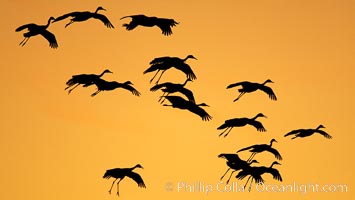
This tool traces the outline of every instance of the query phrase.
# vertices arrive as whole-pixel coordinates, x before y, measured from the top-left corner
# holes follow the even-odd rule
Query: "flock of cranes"
[[[150,80],[151,84],[160,71],[160,74],[155,83],[150,89],[151,93],[160,90],[163,92],[158,100],[163,106],[167,106],[188,111],[199,116],[204,121],[208,121],[213,118],[201,107],[209,107],[206,103],[197,103],[193,91],[185,87],[188,82],[193,82],[197,77],[190,66],[185,62],[189,59],[198,60],[192,55],[188,55],[184,58],[166,56],[155,58],[149,63],[151,66],[142,73],[145,74],[155,72],[154,76]],[[227,180],[227,184],[235,172],[237,172],[236,179],[241,180],[248,177],[244,187],[250,182],[249,187],[250,192],[253,183],[264,183],[262,175],[268,173],[272,175],[275,180],[282,181],[281,173],[272,166],[281,164],[277,162],[282,160],[281,154],[272,145],[277,139],[272,139],[269,144],[257,144],[246,147],[239,150],[235,153],[222,153],[217,157],[226,159],[226,164],[228,168],[221,178],[221,181],[231,169],[232,172]],[[67,27],[76,22],[82,22],[92,18],[99,20],[108,28],[114,28],[109,19],[104,15],[97,12],[106,10],[100,6],[93,12],[73,12],[65,14],[56,18],[50,17],[46,25],[26,24],[21,26],[16,29],[16,33],[27,28],[28,32],[24,33],[24,38],[19,45],[24,46],[30,38],[37,35],[41,35],[48,41],[51,48],[57,48],[58,44],[55,35],[47,30],[51,23],[60,21],[70,18],[70,21],[64,26]],[[85,88],[94,85],[97,87],[97,91],[91,94],[92,98],[102,91],[110,91],[119,88],[129,91],[136,96],[140,96],[141,93],[134,87],[131,81],[120,82],[114,81],[107,81],[102,78],[106,73],[114,73],[108,69],[99,74],[84,74],[74,75],[66,82],[68,93],[69,94],[76,88],[81,85]],[[151,27],[156,26],[160,28],[163,35],[167,36],[172,34],[171,28],[178,24],[175,20],[155,17],[148,17],[144,15],[129,15],[120,19],[131,18],[131,23],[122,24],[128,30],[132,30],[139,26]],[[245,117],[229,119],[225,120],[223,124],[216,128],[223,131],[218,136],[228,136],[232,129],[236,127],[243,127],[247,125],[254,126],[258,132],[266,132],[265,126],[256,119],[262,117],[267,118],[264,114],[260,113],[250,119]],[[108,179],[112,177],[114,180],[109,190],[109,194],[117,180],[117,195],[119,195],[119,183],[127,176],[137,183],[139,187],[145,188],[146,186],[141,176],[137,173],[132,171],[137,168],[144,168],[138,164],[131,168],[114,168],[106,171],[103,178]],[[238,87],[239,96],[232,102],[235,102],[247,93],[255,92],[259,90],[267,94],[270,99],[276,101],[277,97],[272,89],[265,84],[274,82],[268,79],[262,83],[256,83],[245,81],[234,83],[227,86],[227,89]],[[293,135],[292,139],[306,137],[318,133],[329,139],[333,138],[329,134],[321,130],[324,126],[320,125],[315,129],[300,129],[291,131],[283,136],[285,137]],[[181,83],[175,83],[169,82],[159,83],[160,80],[164,73],[173,67],[186,75],[186,80]],[[268,152],[274,155],[278,161],[273,161],[269,167],[261,166],[253,166],[260,163],[254,159],[255,155]],[[240,159],[239,153],[247,151],[251,153],[250,157],[246,160]],[[170,104],[164,103],[167,100]]]
[[[86,11],[81,12],[77,11],[65,14],[56,18],[50,17],[46,25],[39,25],[32,23],[23,25],[17,28],[16,31],[17,32],[27,29],[29,31],[23,34],[24,40],[19,45],[24,46],[30,38],[37,35],[41,35],[48,41],[51,48],[58,48],[58,43],[54,34],[48,31],[47,29],[52,22],[56,22],[70,18],[70,22],[65,25],[65,28],[72,24],[76,22],[81,22],[86,21],[90,19],[95,19],[99,20],[108,28],[114,28],[113,24],[110,21],[105,15],[98,13],[101,10],[105,11],[107,10],[100,6],[94,12]],[[129,17],[133,20],[128,24],[123,24],[123,28],[124,26],[129,31],[134,29],[138,26],[152,27],[156,26],[160,28],[162,32],[162,34],[167,36],[173,34],[171,28],[175,26],[179,23],[172,19],[161,18],[155,17],[150,17],[143,15],[132,15],[120,18],[123,19]]]

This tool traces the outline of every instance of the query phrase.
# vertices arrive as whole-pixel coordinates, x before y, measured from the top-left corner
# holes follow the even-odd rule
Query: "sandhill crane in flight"
[[[130,23],[128,24],[122,24],[124,25],[122,26],[127,28],[125,29],[129,31],[135,29],[138,25],[148,27],[158,26],[161,30],[163,35],[168,36],[172,34],[174,32],[170,29],[180,23],[177,23],[174,19],[170,19],[154,17],[150,17],[140,14],[141,15],[136,15],[126,16],[122,17],[121,20],[126,18],[129,17],[132,19]]]
[[[143,73],[145,74],[150,72],[157,71],[153,77],[150,81],[150,83],[151,83],[159,72],[162,71],[157,81],[156,82],[157,85],[162,76],[165,72],[167,70],[173,67],[181,71],[186,74],[187,78],[194,80],[196,79],[196,76],[189,65],[185,63],[189,58],[198,60],[192,55],[188,55],[187,57],[183,59],[176,57],[171,57],[167,56],[163,57],[159,57],[154,59],[150,62],[151,66],[146,70]]]
[[[277,169],[272,168],[274,164],[281,165],[281,164],[276,161],[274,161],[269,168],[264,166],[260,167],[250,167],[243,169],[236,175],[237,180],[238,179],[243,179],[247,176],[249,175],[249,177],[244,187],[248,184],[250,177],[251,179],[249,189],[250,192],[252,186],[252,182],[254,179],[256,184],[260,183],[264,183],[264,181],[262,177],[260,176],[264,174],[264,173],[268,173],[272,175],[274,179],[279,181],[282,182],[282,178],[281,175]]]
[[[95,12],[83,11],[85,12],[72,12],[61,16],[56,18],[54,21],[55,22],[60,21],[69,17],[71,17],[71,19],[69,23],[64,26],[66,27],[75,22],[80,22],[85,21],[91,18],[97,19],[104,23],[104,25],[108,28],[114,28],[114,27],[106,16],[102,14],[99,14],[98,11],[102,10],[106,11],[107,10],[102,7],[101,6],[97,8]]]
[[[48,31],[47,29],[49,26],[52,20],[56,20],[55,19],[54,17],[50,17],[46,25],[39,25],[32,23],[23,25],[19,27],[14,31],[18,32],[24,30],[22,29],[26,29],[29,31],[23,34],[24,38],[20,43],[19,45],[24,46],[30,38],[30,37],[35,36],[40,34],[41,35],[49,42],[49,46],[52,48],[57,48],[58,46],[58,44],[56,40],[55,35]]]
[[[178,84],[167,82],[153,86],[150,90],[153,91],[160,89],[163,91],[163,95],[161,96],[167,96],[172,93],[179,92],[187,97],[189,101],[195,103],[195,100],[192,91],[184,87],[187,83],[187,82],[192,81],[192,80],[188,78],[183,84]],[[161,99],[161,103],[163,103],[165,99],[165,98],[160,97],[159,102]]]
[[[109,70],[107,69],[102,72],[102,73],[98,75],[94,74],[87,74],[73,75],[71,79],[66,82],[67,88],[66,86],[65,90],[69,89],[67,94],[70,94],[72,90],[73,90],[78,86],[81,84],[83,84],[83,87],[87,87],[95,83],[94,82],[94,81],[100,78],[106,73],[113,73]],[[68,88],[72,88],[70,89]]]
[[[141,176],[133,171],[136,168],[144,168],[139,164],[137,164],[137,165],[131,168],[115,168],[107,170],[104,175],[103,178],[108,179],[112,177],[113,178],[115,178],[109,190],[110,195],[113,186],[116,181],[116,180],[120,179],[119,180],[117,183],[117,194],[119,197],[119,183],[126,177],[128,177],[135,181],[138,185],[138,187],[146,188],[146,186]]]
[[[274,139],[273,138],[270,142],[270,144],[260,144],[254,145],[244,148],[241,149],[236,152],[239,153],[239,152],[249,150],[249,152],[252,152],[252,155],[250,157],[247,161],[249,161],[254,158],[254,157],[257,153],[261,153],[262,152],[267,151],[273,154],[277,160],[282,160],[282,156],[280,154],[276,149],[272,147],[273,142],[278,142]]]
[[[127,81],[123,83],[121,83],[114,81],[109,81],[111,82],[98,78],[100,79],[95,80],[94,83],[97,87],[97,91],[90,95],[93,97],[96,96],[99,92],[104,91],[108,91],[113,90],[118,88],[122,88],[127,90],[131,92],[132,94],[136,96],[140,96],[140,94],[138,90],[137,90],[132,86],[130,85],[134,85],[129,81]]]
[[[208,121],[212,119],[212,118],[205,110],[200,107],[204,106],[208,106],[208,105],[204,103],[198,104],[192,103],[194,102],[188,101],[186,100],[181,97],[177,96],[162,96],[165,98],[171,103],[171,105],[165,104],[162,105],[165,106],[170,106],[174,108],[184,109],[188,110],[193,113],[201,117],[203,121]]]
[[[284,135],[284,137],[286,137],[290,135],[296,135],[290,139],[294,139],[298,137],[303,138],[303,137],[307,137],[313,135],[314,133],[318,133],[324,136],[325,138],[330,139],[333,137],[324,131],[319,129],[322,128],[326,128],[322,125],[320,125],[315,129],[300,129],[294,130]]]
[[[273,91],[270,87],[264,85],[267,83],[272,83],[274,82],[269,79],[264,82],[265,83],[260,84],[258,83],[254,83],[246,81],[235,83],[228,85],[227,88],[228,89],[239,86],[243,87],[242,88],[237,90],[241,93],[239,95],[233,102],[237,101],[242,96],[246,93],[250,93],[256,91],[256,90],[260,90],[264,92],[268,95],[271,100],[277,100],[277,98]]]
[[[219,130],[226,129],[218,136],[222,136],[224,133],[224,136],[225,138],[234,127],[240,127],[248,125],[254,126],[257,130],[258,131],[263,132],[267,131],[266,130],[260,122],[255,120],[259,117],[267,117],[261,113],[259,113],[255,117],[248,119],[250,118],[235,118],[227,120],[222,125],[217,128],[217,130]]]
[[[256,160],[253,160],[250,162],[240,159],[241,158],[237,155],[239,154],[224,154],[224,153],[217,156],[220,158],[224,158],[226,159],[226,163],[229,168],[226,171],[222,176],[220,179],[221,181],[228,172],[231,168],[233,170],[228,179],[226,182],[228,184],[234,172],[247,168],[253,163],[260,163]]]

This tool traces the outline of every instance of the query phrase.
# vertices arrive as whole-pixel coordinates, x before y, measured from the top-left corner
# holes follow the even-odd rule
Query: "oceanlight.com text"
[[[271,184],[263,183],[253,184],[251,188],[251,192],[258,192],[281,193],[288,193],[286,192],[295,193],[299,193],[304,194],[321,192],[325,193],[344,192],[348,192],[348,188],[347,184],[329,184],[309,183],[303,184],[295,182],[288,184]],[[165,188],[166,191],[171,192],[175,191],[180,192],[203,193],[207,195],[213,192],[229,193],[248,192],[250,186],[244,187],[244,185],[237,182],[233,182],[227,183],[221,181],[213,184],[200,181],[192,182],[180,181],[175,184],[171,182],[166,183]]]

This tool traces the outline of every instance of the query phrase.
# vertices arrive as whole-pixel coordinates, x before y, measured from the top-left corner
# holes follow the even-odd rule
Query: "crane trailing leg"
[[[29,39],[29,37],[25,37],[19,44],[20,46],[24,46],[27,42]]]
[[[240,92],[239,96],[232,102],[234,102],[240,99],[245,93],[244,91],[240,91],[239,89]]]
[[[234,127],[228,127],[220,134],[218,135],[221,136],[224,134],[225,134],[224,137],[226,137],[233,128]]]

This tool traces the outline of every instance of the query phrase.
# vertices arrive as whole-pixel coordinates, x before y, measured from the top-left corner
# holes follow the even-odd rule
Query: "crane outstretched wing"
[[[319,130],[315,130],[315,132],[319,133],[324,136],[324,137],[328,139],[332,139],[332,136],[325,132],[326,131]]]
[[[282,182],[282,179],[281,175],[277,169],[271,168],[266,168],[265,170],[271,174],[272,174],[273,178],[274,179]]]
[[[219,154],[218,157],[219,158],[224,158],[229,161],[241,161],[240,156],[239,158],[238,154],[227,154],[221,153],[223,154]]]
[[[170,68],[171,68],[171,66],[164,63],[159,63],[155,64],[152,65],[147,69],[142,73],[144,74],[158,70],[166,70]]]
[[[93,15],[93,18],[98,19],[103,22],[106,27],[110,28],[114,28],[114,27],[107,17],[104,15],[95,13],[97,14]]]
[[[56,19],[52,21],[55,22],[60,21],[69,17],[74,17],[81,14],[83,12],[70,12],[72,13],[68,13],[63,15],[56,18],[54,18]]]
[[[139,187],[146,188],[146,186],[141,176],[138,174],[134,172],[131,172],[127,174],[127,177],[131,178],[133,180],[137,183]]]
[[[186,88],[181,88],[177,91],[183,94],[187,97],[190,102],[195,103],[195,101],[194,96],[192,91]]]
[[[171,29],[171,27],[175,26],[179,23],[172,19],[161,18],[157,18],[156,23],[157,21],[157,26],[161,29],[162,33],[162,34],[167,36],[172,34],[173,33]]]
[[[202,108],[195,104],[192,106],[188,106],[188,108],[187,109],[193,113],[197,114],[198,115],[202,118],[203,121],[208,121],[212,119],[212,117]]]
[[[37,27],[37,25],[33,23],[29,23],[31,24],[26,24],[19,27],[15,30],[17,32],[22,31],[24,29],[33,27]]]
[[[196,76],[189,65],[183,62],[181,63],[177,64],[179,65],[174,65],[175,68],[181,71],[186,74],[187,78],[191,78],[189,79],[194,80],[197,78]]]
[[[266,130],[263,126],[261,122],[253,120],[252,120],[249,122],[247,123],[253,126],[257,129],[257,131],[263,132],[267,131]]]
[[[296,134],[305,130],[306,129],[296,129],[298,130],[294,130],[284,135],[284,137],[286,137],[290,135]]]
[[[268,95],[271,100],[275,100],[276,102],[277,98],[275,94],[271,88],[267,86],[263,85],[261,85],[259,89],[263,91],[267,94],[268,94]]]
[[[282,160],[282,156],[281,155],[276,149],[271,147],[272,148],[268,148],[267,151],[268,151],[274,155],[276,159],[281,160]]]
[[[251,146],[244,148],[241,149],[237,151],[237,153],[243,151],[249,150],[255,147],[254,146],[253,144],[252,146]]]
[[[140,14],[138,15],[132,15],[121,17],[120,20],[124,19],[129,17],[133,19],[131,20],[137,20],[147,18],[147,16]]]
[[[148,64],[154,64],[168,62],[171,60],[171,57],[167,56],[162,57],[155,58]]]
[[[140,92],[133,87],[133,86],[125,84],[123,84],[119,87],[121,87],[132,92],[132,94],[136,96],[140,96]]]
[[[243,82],[239,82],[228,85],[227,88],[228,89],[242,85],[246,84],[247,83],[251,83],[247,81],[241,81]]]
[[[58,46],[55,36],[55,35],[50,32],[46,30],[42,30],[40,34],[48,41],[51,48],[57,48]]]
[[[165,87],[165,88],[169,86],[166,86],[172,84],[167,82],[166,83],[158,84],[155,85],[149,90],[153,92]]]

